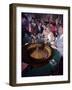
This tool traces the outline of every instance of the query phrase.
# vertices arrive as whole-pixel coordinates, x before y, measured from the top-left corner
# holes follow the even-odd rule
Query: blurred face
[[[39,26],[41,26],[41,23],[39,23]]]
[[[60,26],[58,29],[58,33],[59,35],[63,34],[63,28]]]
[[[50,32],[50,28],[47,27],[46,30],[48,34]]]
[[[26,21],[26,19],[24,17],[22,20],[22,23],[25,23]]]
[[[42,26],[45,31],[46,26],[45,28],[45,25],[42,25]]]
[[[54,25],[50,24],[50,28],[51,27]]]

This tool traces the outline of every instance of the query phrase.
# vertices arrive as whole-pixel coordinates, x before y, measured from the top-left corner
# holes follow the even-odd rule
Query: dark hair
[[[27,17],[23,12],[22,14],[22,18],[25,18],[27,21]]]
[[[63,25],[61,24],[60,23],[58,27],[62,27],[63,29]]]

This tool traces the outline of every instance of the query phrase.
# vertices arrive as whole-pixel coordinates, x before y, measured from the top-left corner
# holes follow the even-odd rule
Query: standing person
[[[58,50],[59,51],[61,56],[63,56],[63,27],[60,25],[58,28],[57,32],[58,32],[57,38],[56,38],[55,42],[55,46],[53,46],[53,48]]]
[[[58,51],[60,52],[61,56],[63,56],[63,27],[60,25],[58,29],[58,35],[56,39],[56,46]]]
[[[48,25],[45,29],[44,31],[43,29],[43,33],[45,40],[45,42],[47,42],[51,44],[52,46],[54,44],[54,40],[55,38],[52,32],[51,31],[50,27]]]
[[[44,32],[43,31],[43,29],[42,24],[40,20],[37,20],[36,23],[36,28],[37,34],[40,33]]]
[[[53,21],[53,23],[50,23],[51,32],[53,33],[56,38],[57,27],[56,29],[56,25]]]
[[[63,73],[63,27],[60,25],[58,28],[58,35],[55,41],[56,48],[55,46],[54,48],[60,53],[61,59],[60,57],[60,61],[57,67],[57,74],[58,72],[61,76]]]

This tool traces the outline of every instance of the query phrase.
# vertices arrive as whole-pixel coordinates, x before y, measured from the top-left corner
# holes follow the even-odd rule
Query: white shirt
[[[57,37],[56,40],[56,45],[57,49],[63,57],[63,33],[62,35]]]

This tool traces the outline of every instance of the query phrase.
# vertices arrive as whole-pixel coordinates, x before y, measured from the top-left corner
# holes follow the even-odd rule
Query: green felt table
[[[40,67],[34,67],[30,68],[25,72],[22,73],[22,76],[38,76],[47,75],[51,75],[55,68],[58,64],[60,60],[61,56],[59,52],[58,51],[54,49],[52,53],[52,59],[55,60],[56,64],[57,65],[54,65],[50,63],[51,61],[50,59],[49,63],[46,64]]]

